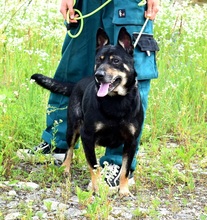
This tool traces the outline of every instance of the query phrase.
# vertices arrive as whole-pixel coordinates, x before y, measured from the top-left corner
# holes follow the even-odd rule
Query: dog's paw
[[[71,179],[71,175],[70,172],[65,172],[64,170],[63,175],[64,176],[62,177],[67,178]]]
[[[129,197],[130,195],[131,198],[135,198],[131,192],[129,191],[128,187],[123,187],[125,188],[120,188],[119,190],[119,194],[121,198]]]
[[[119,191],[119,195],[122,197],[130,195],[130,192],[128,188],[120,188]]]
[[[71,176],[70,173],[70,169],[67,168],[69,167],[64,167],[63,175],[66,179],[67,178]],[[62,164],[62,166],[63,166],[63,165]]]

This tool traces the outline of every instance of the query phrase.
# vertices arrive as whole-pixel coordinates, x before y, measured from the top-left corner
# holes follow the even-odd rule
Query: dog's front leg
[[[73,156],[73,147],[70,147],[67,152],[65,156],[65,159],[62,165],[63,167],[64,165],[64,175],[69,176],[70,176],[70,168]]]
[[[66,152],[64,161],[62,165],[63,167],[64,165],[64,175],[66,176],[70,176],[70,169],[73,157],[73,153],[74,147],[79,137],[79,125],[78,123],[73,124],[70,120],[68,120],[68,124],[67,131],[66,135],[67,143],[69,147],[68,151]],[[73,128],[76,127],[76,129]],[[78,119],[74,120],[75,121]]]
[[[125,196],[132,195],[129,190],[128,182],[129,174],[133,158],[134,158],[136,150],[137,142],[135,139],[132,143],[128,143],[124,145],[123,152],[122,164],[121,169],[120,179],[119,192],[120,196]]]
[[[83,133],[82,135],[82,141],[85,154],[87,162],[89,166],[90,173],[91,175],[92,189],[95,193],[98,192],[98,183],[101,176],[100,171],[100,167],[98,166],[96,157],[95,152],[95,145],[93,140],[93,136],[91,135],[89,135],[83,136]]]
[[[100,177],[101,179],[100,168],[100,167],[93,168],[89,165],[90,172],[91,176],[92,186],[92,190],[96,193],[98,192],[99,186],[98,188]]]
[[[128,185],[128,176],[129,172],[127,172],[128,160],[128,159],[126,155],[124,157],[123,155],[122,164],[120,178],[119,192],[120,196],[126,196],[130,195],[130,193]]]
[[[98,166],[95,154],[95,150],[94,148],[89,151],[87,149],[87,152],[85,151],[86,158],[88,163],[91,176],[92,188],[92,190],[96,193],[98,192],[98,188],[100,177],[101,179],[100,169],[99,164]]]

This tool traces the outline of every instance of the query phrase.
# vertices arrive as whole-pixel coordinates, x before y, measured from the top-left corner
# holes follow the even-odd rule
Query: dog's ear
[[[133,52],[134,46],[133,48],[132,41],[130,34],[127,32],[125,27],[122,27],[120,30],[118,37],[118,41],[117,43],[121,46],[130,54],[134,53]]]
[[[96,39],[96,49],[100,49],[102,47],[109,44],[110,43],[109,38],[105,31],[101,28],[99,28],[97,32]]]

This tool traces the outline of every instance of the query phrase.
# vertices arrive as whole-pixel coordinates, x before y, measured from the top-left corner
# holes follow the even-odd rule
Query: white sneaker
[[[38,155],[42,155],[45,159],[46,161],[47,159],[50,160],[52,156],[55,160],[57,160],[57,164],[55,161],[55,164],[59,165],[64,161],[65,155],[65,154],[67,150],[63,149],[56,148],[53,150],[51,145],[46,142],[42,142],[44,143],[40,143],[37,147],[36,145],[33,149],[20,149],[17,151],[17,155],[20,159],[24,160],[28,160],[33,159]]]
[[[103,177],[105,181],[110,188],[110,190],[118,190],[119,185],[120,181],[119,180],[121,168],[119,165],[113,164],[108,164],[108,162],[105,162],[104,165],[105,165],[101,172],[101,174]],[[129,186],[135,185],[135,181],[132,172],[130,172],[128,183]],[[89,190],[93,189],[92,188],[92,183],[91,180],[87,188]]]
[[[121,171],[121,167],[119,165],[113,164],[109,164],[105,163],[105,165],[101,173],[104,175],[104,179],[107,184],[108,184],[110,188],[114,187],[118,187],[120,182],[119,178],[120,178]],[[135,181],[133,177],[133,173],[131,171],[129,175],[129,179],[128,183],[129,185],[130,186],[135,184]]]

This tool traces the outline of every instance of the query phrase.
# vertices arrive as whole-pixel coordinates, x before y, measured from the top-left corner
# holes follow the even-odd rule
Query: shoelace
[[[116,182],[118,179],[120,175],[120,166],[119,166],[115,164],[111,164],[109,165],[105,165],[104,170],[103,168],[102,173],[105,177],[105,178],[110,185],[111,185],[110,182],[111,181],[113,181],[115,185],[119,184]]]
[[[45,143],[40,144],[38,147],[37,145],[35,149],[38,151],[39,150],[43,150],[49,146],[49,144]]]
[[[32,150],[27,151],[30,153],[38,152],[36,151],[41,151],[48,147],[49,144],[45,143],[41,143],[41,144],[37,146]]]

